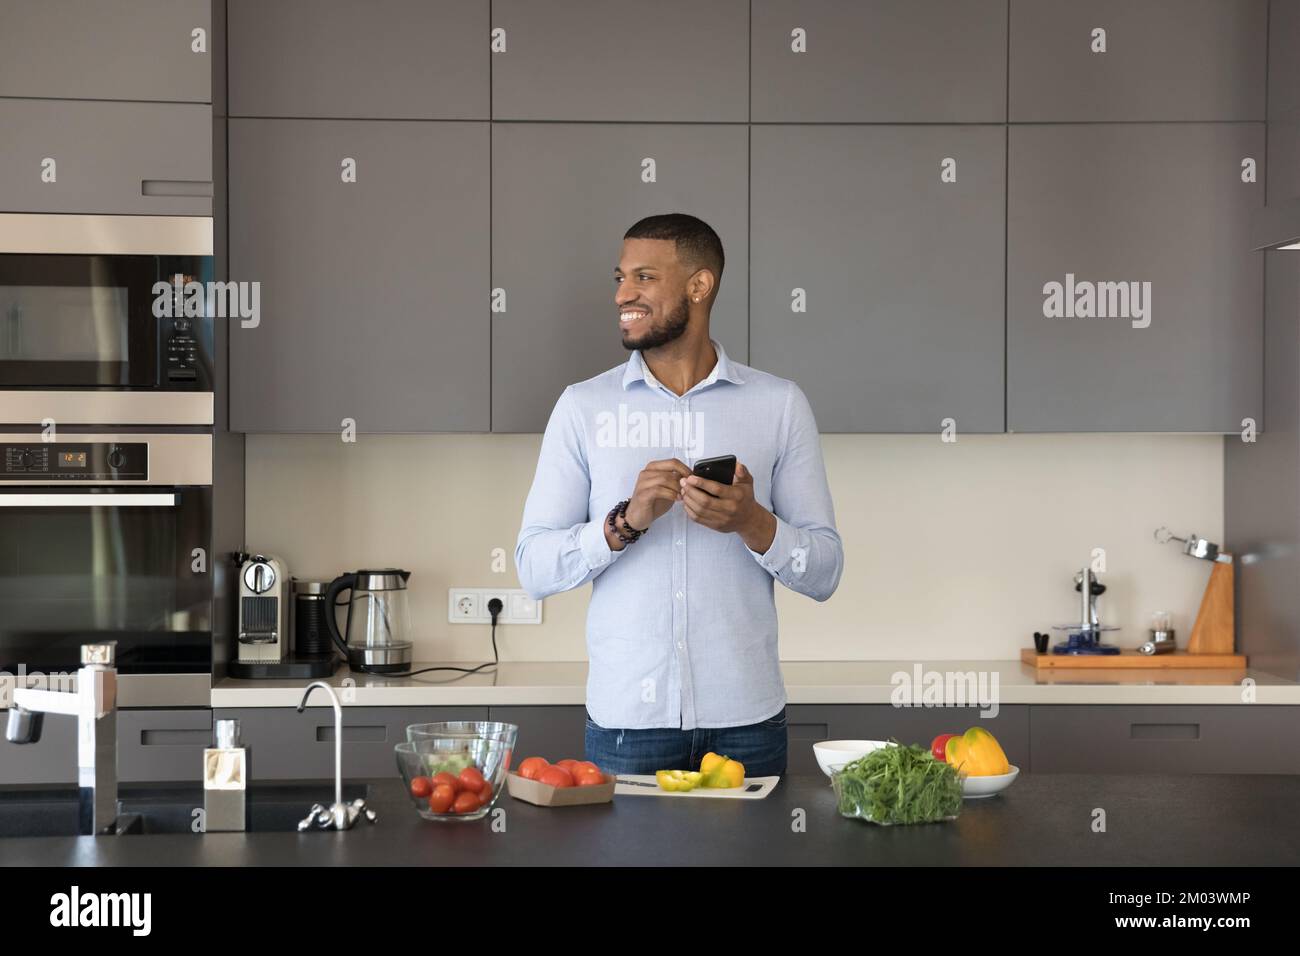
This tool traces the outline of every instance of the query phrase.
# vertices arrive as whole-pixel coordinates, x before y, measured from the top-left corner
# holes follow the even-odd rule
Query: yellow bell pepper
[[[702,785],[703,775],[696,771],[668,770],[660,770],[655,773],[657,784],[667,792],[684,792],[692,790]]]
[[[742,786],[744,782],[745,769],[742,763],[711,751],[702,758],[700,771],[704,779],[702,785],[709,788],[733,788]]]
[[[1002,775],[1010,772],[1010,766],[1006,756],[1000,745],[991,733],[981,727],[972,727],[963,734],[949,738],[945,747],[946,762],[957,770],[970,776]]]

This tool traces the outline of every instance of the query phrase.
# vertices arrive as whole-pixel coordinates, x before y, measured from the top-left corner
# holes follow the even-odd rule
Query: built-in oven
[[[46,442],[40,434],[0,434],[0,671],[9,676],[71,673],[78,668],[80,645],[99,640],[117,641],[117,669],[127,683],[133,675],[173,675],[188,679],[206,704],[212,666],[212,588],[211,584],[212,436],[199,433],[156,434],[123,432],[110,434],[60,434]]]
[[[205,425],[213,423],[213,296],[212,218],[206,217],[107,216],[0,214],[0,422],[9,424],[136,425]]]

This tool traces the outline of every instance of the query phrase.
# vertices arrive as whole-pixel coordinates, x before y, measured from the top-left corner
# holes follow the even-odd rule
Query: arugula
[[[936,760],[927,748],[903,745],[894,745],[877,749],[850,763],[834,774],[832,780],[837,796],[838,811],[844,816],[864,818],[881,824],[910,824],[937,821],[960,814],[962,799],[962,784],[955,770],[945,762]]]

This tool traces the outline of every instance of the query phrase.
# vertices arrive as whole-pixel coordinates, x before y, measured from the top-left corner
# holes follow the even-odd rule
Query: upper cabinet
[[[1011,431],[1159,431],[1240,432],[1247,417],[1262,425],[1263,256],[1250,250],[1251,220],[1262,205],[1264,123],[1169,124],[1032,124],[1010,128],[1007,315],[1008,427]]]
[[[213,124],[210,105],[202,104],[154,103],[0,98],[0,212],[40,212],[85,214],[212,215]]]
[[[493,123],[492,282],[494,293],[492,368],[492,430],[504,432],[542,432],[563,388],[627,361],[618,324],[614,270],[620,261],[624,234],[642,216],[676,211],[691,212],[710,224],[723,242],[725,263],[710,323],[711,333],[735,360],[747,362],[748,250],[746,206],[746,127],[733,125]]]
[[[1003,122],[1006,113],[1007,0],[864,0],[854,3],[825,0],[753,0],[752,9],[752,121],[761,122]]]
[[[752,187],[751,354],[755,366],[796,381],[806,393],[823,432],[939,432],[950,418],[959,433],[1003,431],[1003,243],[1005,131],[995,126],[772,126],[752,128]]]
[[[1260,120],[1264,118],[1268,0],[1018,0],[1010,6],[1009,118],[1012,122]]]
[[[259,316],[230,321],[230,414],[232,430],[255,432],[342,432],[352,422],[357,433],[489,430],[489,132],[487,123],[254,119],[229,120],[229,212],[230,280],[260,283]]]
[[[1295,0],[1280,0],[1271,6],[1269,30],[1270,35],[1268,106],[1268,149],[1269,155],[1267,197],[1269,204],[1280,203],[1300,196],[1300,54],[1300,3]]]
[[[229,112],[231,116],[396,119],[488,119],[489,107],[489,3],[481,0],[228,0],[229,68]]]
[[[744,122],[748,120],[749,0],[654,0],[566,0],[562,3],[540,3],[535,0],[494,0],[492,7],[492,51],[493,118],[509,120]]]
[[[0,97],[152,101],[210,103],[212,98],[212,0],[132,0],[128,4],[98,0],[5,0],[0,18]]]

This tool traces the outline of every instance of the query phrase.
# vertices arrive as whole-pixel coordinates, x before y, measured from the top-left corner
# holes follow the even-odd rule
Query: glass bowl
[[[396,762],[408,795],[417,813],[426,820],[477,820],[488,814],[505,789],[513,745],[504,740],[464,735],[444,737],[424,737],[395,745]],[[435,809],[431,801],[442,795],[436,788],[439,783],[449,784],[453,789],[453,797],[458,800],[464,792],[475,793],[475,801],[465,800],[462,809]],[[468,789],[460,778],[467,768],[477,769],[485,784],[477,791]]]
[[[511,723],[491,721],[447,721],[411,724],[406,727],[406,738],[409,743],[424,739],[479,738],[504,741],[509,748],[513,749],[517,741],[518,726]]]

